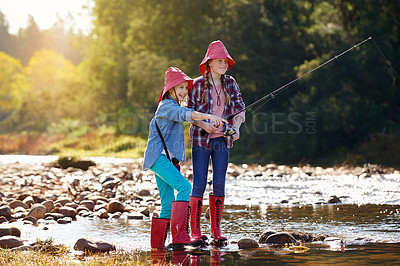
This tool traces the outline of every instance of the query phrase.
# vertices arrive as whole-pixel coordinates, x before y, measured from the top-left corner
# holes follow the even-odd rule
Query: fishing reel
[[[236,131],[235,127],[231,127],[228,125],[226,125],[226,128],[223,134],[224,137],[231,136],[235,134],[236,132]]]

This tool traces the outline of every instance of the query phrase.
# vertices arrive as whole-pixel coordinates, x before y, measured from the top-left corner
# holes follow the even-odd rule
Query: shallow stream
[[[225,247],[219,248],[206,247],[198,250],[168,251],[165,255],[168,261],[185,263],[190,261],[196,265],[220,264],[225,265],[262,265],[267,263],[279,265],[310,264],[324,265],[339,264],[345,265],[388,264],[400,264],[400,174],[396,172],[392,174],[382,174],[365,177],[346,175],[334,175],[312,176],[307,175],[275,176],[246,176],[228,179],[226,185],[226,203],[221,227],[231,242]],[[51,238],[72,248],[78,238],[85,237],[112,242],[121,250],[138,250],[150,255],[150,218],[142,220],[129,220],[123,215],[120,219],[107,220],[77,217],[77,220],[65,225],[39,223],[39,227],[16,222],[22,233],[21,238],[30,243],[38,238],[43,240]],[[318,242],[310,244],[304,244],[309,250],[297,253],[281,247],[273,248],[263,244],[258,249],[248,250],[240,250],[235,240],[247,237],[257,240],[264,230],[289,231],[297,231],[314,235],[324,234],[340,238],[345,244],[344,249],[326,242]],[[337,204],[326,204],[327,199],[334,195],[338,196],[343,203]],[[202,217],[202,231],[209,236],[209,221]],[[209,203],[206,199],[204,205],[204,211]],[[169,235],[167,242],[171,240]]]

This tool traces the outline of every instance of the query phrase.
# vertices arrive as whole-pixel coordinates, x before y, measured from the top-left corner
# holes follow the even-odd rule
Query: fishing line
[[[248,109],[258,103],[266,99],[266,101],[261,105],[250,113],[251,114],[245,115],[247,116],[252,114],[277,95],[292,85],[296,82],[308,75],[320,68],[328,64],[349,52],[354,49],[370,40],[372,40],[378,50],[389,65],[398,78],[400,79],[399,75],[397,73],[387,58],[386,58],[381,50],[375,42],[371,36],[366,39],[356,44],[344,51],[338,55],[336,55],[320,65],[310,70],[309,70],[304,74],[291,81],[280,87],[274,91],[266,95],[249,105],[235,113],[227,117],[227,120],[230,120],[240,113]]]
[[[391,68],[392,70],[395,74],[400,81],[400,78],[398,74],[395,70],[390,62],[385,56],[374,40],[371,38],[374,44],[380,53],[386,61]]]

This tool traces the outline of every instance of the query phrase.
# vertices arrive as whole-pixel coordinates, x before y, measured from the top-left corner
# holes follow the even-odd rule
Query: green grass
[[[52,238],[44,241],[38,239],[36,242],[29,245],[29,249],[22,251],[4,249],[0,249],[0,265],[47,265],[51,266],[56,265],[106,265],[154,265],[154,261],[148,253],[135,250],[129,252],[123,251],[119,251],[107,253],[101,253],[95,254],[70,252],[66,246],[62,244],[55,244]]]
[[[154,264],[150,256],[145,252],[133,251],[129,252],[119,251],[111,253],[97,254],[81,254],[77,255],[69,252],[56,255],[38,251],[14,251],[2,249],[0,252],[0,265],[29,265],[36,266],[80,265],[89,266],[100,265],[104,266],[123,265],[154,265]],[[167,262],[165,265],[170,265]]]

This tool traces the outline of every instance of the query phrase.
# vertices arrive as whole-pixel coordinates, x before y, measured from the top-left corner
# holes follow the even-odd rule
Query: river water
[[[226,265],[261,265],[265,264],[286,265],[304,264],[308,265],[337,265],[400,264],[400,173],[395,171],[391,174],[377,174],[366,178],[353,175],[333,175],[310,176],[305,174],[272,176],[254,175],[229,178],[226,183],[226,203],[221,226],[230,241],[226,247],[219,248],[207,247],[197,250],[167,252],[168,262],[191,263],[197,265],[221,264]],[[21,238],[30,243],[38,238],[43,240],[51,238],[72,248],[78,238],[84,237],[113,242],[119,250],[138,250],[150,255],[150,218],[143,220],[129,220],[123,215],[120,219],[108,220],[77,217],[76,221],[66,225],[41,223],[37,226],[26,225],[18,221],[15,225],[19,227],[22,233]],[[282,247],[272,248],[262,243],[258,249],[248,250],[240,250],[235,241],[245,237],[257,240],[264,230],[287,231],[298,231],[315,235],[324,234],[338,238],[345,243],[344,249],[337,245],[326,242],[318,242],[310,244],[304,244],[309,250],[297,253]],[[325,204],[332,195],[338,196],[343,203],[337,204]],[[202,231],[209,235],[209,221],[202,217]],[[13,163],[12,157],[0,156],[0,163]],[[39,162],[54,159],[47,157],[37,157]],[[206,198],[203,205],[208,205]],[[170,235],[166,242],[171,240]],[[28,161],[32,162],[31,156]]]

